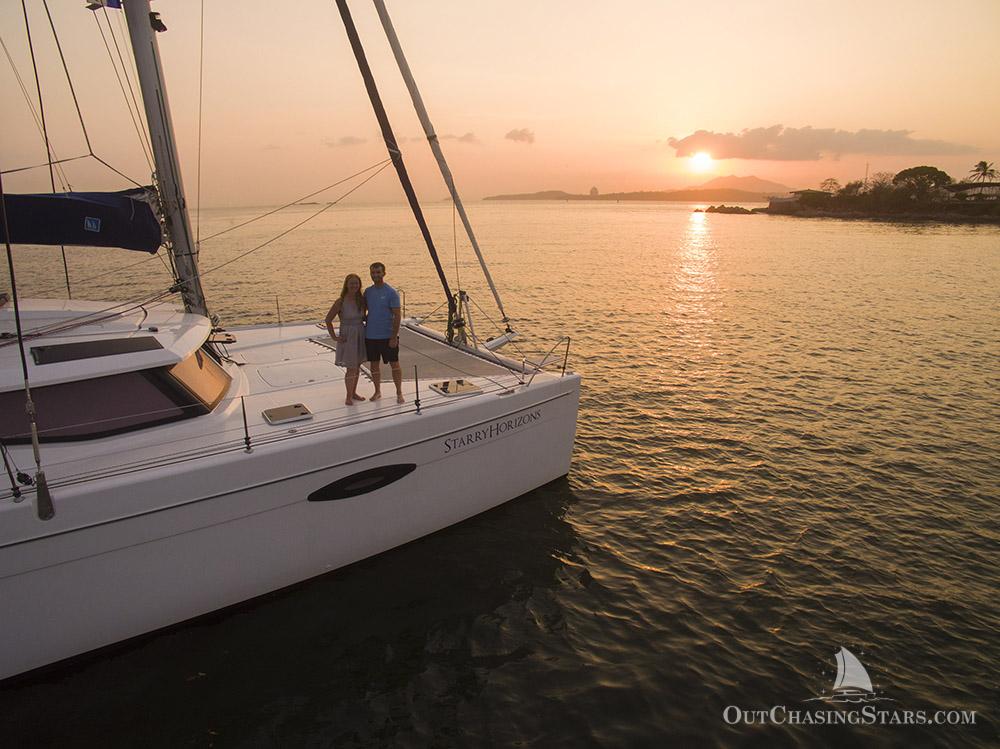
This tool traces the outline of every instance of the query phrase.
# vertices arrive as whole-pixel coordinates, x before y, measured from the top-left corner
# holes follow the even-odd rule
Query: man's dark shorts
[[[377,361],[380,357],[382,362],[387,364],[398,361],[399,348],[398,345],[394,348],[389,346],[389,339],[372,339],[366,338],[365,343],[367,359],[368,362]]]

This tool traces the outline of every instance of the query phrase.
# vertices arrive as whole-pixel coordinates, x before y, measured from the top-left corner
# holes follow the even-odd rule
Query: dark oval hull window
[[[397,481],[416,469],[416,464],[394,464],[365,470],[342,478],[311,493],[308,497],[308,501],[315,502],[328,501],[353,497],[377,490]]]

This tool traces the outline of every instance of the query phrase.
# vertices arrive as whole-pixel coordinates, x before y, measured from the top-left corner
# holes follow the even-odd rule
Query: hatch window
[[[40,442],[74,441],[109,436],[190,418],[211,412],[223,398],[231,381],[229,375],[204,351],[199,350],[183,361],[173,366],[123,373],[30,389],[35,406]],[[8,443],[30,442],[30,426],[25,409],[25,395],[23,390],[0,393],[0,438]]]
[[[154,336],[141,336],[139,337],[97,340],[50,345],[34,346],[29,350],[36,365],[41,365],[73,361],[92,358],[163,349],[163,347]]]
[[[218,363],[202,350],[198,350],[191,356],[168,369],[166,373],[207,408],[211,411],[227,392],[231,379]]]

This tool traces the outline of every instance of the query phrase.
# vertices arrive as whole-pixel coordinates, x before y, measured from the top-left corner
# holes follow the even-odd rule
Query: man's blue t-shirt
[[[366,326],[366,338],[373,339],[389,339],[392,335],[392,310],[400,308],[400,298],[395,289],[384,282],[381,287],[371,286],[364,291],[364,295],[368,310]]]

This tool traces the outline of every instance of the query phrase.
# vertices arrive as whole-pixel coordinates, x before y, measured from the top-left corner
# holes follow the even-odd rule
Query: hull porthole
[[[311,493],[308,497],[308,501],[313,502],[329,501],[353,497],[368,493],[382,488],[402,478],[417,468],[416,464],[394,464],[365,470],[342,478]]]

